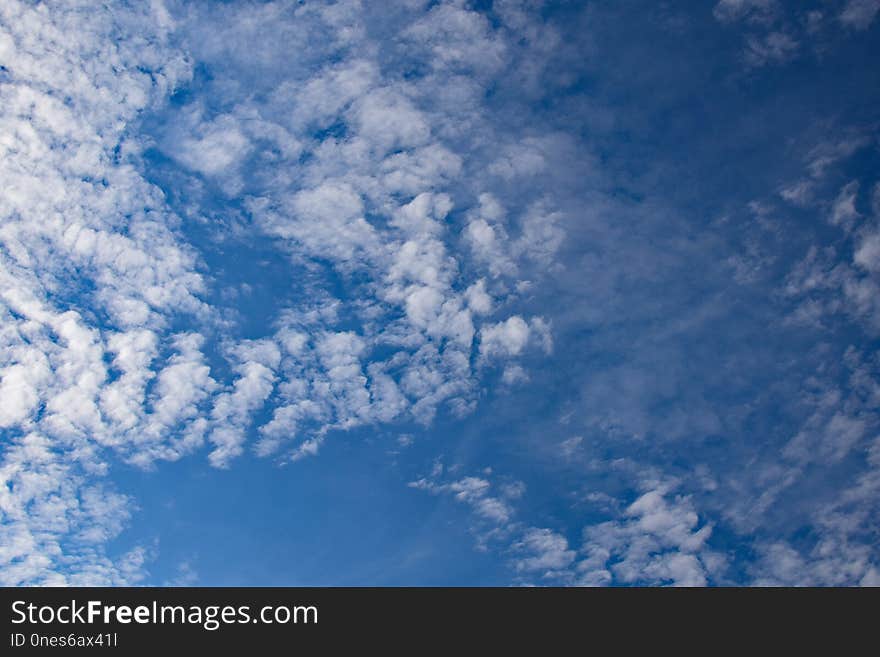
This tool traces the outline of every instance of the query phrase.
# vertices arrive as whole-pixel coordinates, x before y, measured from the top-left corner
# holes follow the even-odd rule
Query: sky
[[[341,2],[4,0],[0,16],[0,585],[339,586],[579,586],[880,585],[880,0],[543,1],[539,0]]]

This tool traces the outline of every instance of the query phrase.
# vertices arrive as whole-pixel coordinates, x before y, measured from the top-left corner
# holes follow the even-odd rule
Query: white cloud
[[[559,449],[560,453],[564,459],[569,460],[575,456],[582,444],[584,440],[582,436],[573,436],[566,439],[559,444]]]
[[[418,20],[404,31],[403,36],[415,45],[424,48],[426,58],[434,69],[452,72],[464,71],[482,75],[490,74],[504,65],[505,42],[491,31],[488,20],[480,13],[448,4],[436,5],[424,18]]]
[[[488,172],[508,180],[533,176],[543,171],[548,164],[541,144],[534,139],[528,138],[519,143],[507,146],[495,161],[489,165]]]
[[[228,467],[232,459],[241,454],[245,440],[245,433],[250,423],[251,414],[262,406],[272,391],[276,380],[275,369],[279,366],[281,355],[274,342],[266,340],[252,342],[245,342],[236,346],[236,356],[240,361],[235,370],[238,375],[230,391],[222,393],[215,398],[211,414],[212,429],[207,439],[215,446],[209,456],[209,460],[215,467]]]
[[[409,486],[417,489],[426,490],[433,494],[451,494],[457,501],[469,505],[477,519],[482,522],[489,523],[490,527],[503,527],[511,521],[514,511],[506,499],[511,497],[509,488],[503,489],[501,496],[491,494],[492,485],[490,481],[484,478],[471,476],[443,483],[437,480],[439,473],[435,472],[431,478],[424,478],[411,482]],[[493,530],[481,526],[480,531],[487,531],[490,536]],[[486,540],[484,535],[480,540]],[[514,498],[519,496],[514,494]]]
[[[880,272],[880,231],[876,232],[868,232],[864,234],[859,241],[854,256],[854,262],[862,268],[875,274]]]
[[[764,22],[771,19],[777,8],[776,0],[720,0],[715,6],[713,12],[714,16],[720,21],[725,22],[729,22],[747,18],[752,21],[759,22]]]
[[[507,385],[514,385],[527,382],[529,377],[525,369],[518,365],[512,365],[505,368],[502,374],[502,382]]]
[[[236,120],[228,115],[222,115],[206,123],[194,122],[199,128],[199,134],[195,136],[188,136],[175,145],[175,154],[182,164],[205,175],[214,176],[233,172],[252,148],[250,142],[240,129]]]
[[[144,469],[191,453],[207,444],[211,465],[227,467],[246,449],[251,430],[257,430],[256,452],[293,460],[315,454],[331,431],[404,418],[427,424],[442,407],[459,416],[474,410],[482,371],[471,355],[478,348],[511,359],[524,354],[530,339],[549,352],[552,342],[548,323],[515,314],[521,271],[548,264],[562,244],[561,216],[550,201],[528,197],[524,215],[507,219],[501,202],[486,191],[492,182],[548,171],[553,156],[540,138],[502,149],[484,163],[473,135],[489,135],[484,83],[504,68],[509,36],[475,10],[438,6],[402,31],[396,46],[407,48],[433,72],[413,81],[370,40],[358,2],[283,9],[276,4],[216,7],[208,18],[199,7],[178,6],[174,19],[160,2],[113,9],[84,2],[46,8],[12,0],[0,6],[0,58],[4,63],[0,114],[0,424],[11,438],[0,466],[15,490],[0,487],[9,552],[0,570],[8,583],[138,582],[152,553],[142,545],[111,559],[105,546],[128,522],[134,502],[98,482],[111,456]],[[297,296],[279,299],[278,320],[270,333],[253,340],[231,340],[228,320],[205,302],[218,279],[202,275],[206,263],[181,234],[194,220],[220,243],[229,226],[190,206],[172,213],[167,195],[145,179],[143,154],[155,146],[179,165],[174,172],[189,190],[219,186],[227,196],[241,196],[242,225],[268,236],[310,274],[328,267],[346,292],[334,299],[311,279],[300,281],[317,306],[290,310]],[[459,480],[446,485],[486,523],[505,523],[512,517],[511,495],[468,488],[474,483]],[[168,95],[192,79],[194,57],[220,73],[207,85],[211,102],[168,103]],[[458,249],[463,218],[488,225],[493,237],[479,269]],[[225,365],[213,373],[207,355],[216,339]],[[137,132],[148,114],[157,132],[150,140]],[[507,380],[526,378],[523,367],[507,363]],[[270,420],[255,428],[264,410]]]
[[[364,217],[364,207],[361,197],[348,183],[328,181],[313,189],[300,191],[285,201],[278,210],[262,213],[262,226],[268,233],[293,242],[315,257],[330,258],[346,266],[357,259],[374,258],[378,247],[378,241],[373,228]],[[252,209],[259,211],[261,206],[254,202]]]
[[[4,539],[0,545],[0,582],[6,586],[35,585],[113,585],[137,583],[144,575],[143,549],[139,548],[115,561],[104,555],[104,542],[118,535],[130,516],[130,503],[127,497],[85,481],[91,476],[70,454],[59,453],[50,439],[35,433],[30,433],[12,441],[6,446],[0,472],[0,515],[2,519]]]
[[[859,181],[852,181],[843,187],[833,204],[831,213],[830,222],[835,225],[843,228],[847,231],[851,230],[860,215],[856,209],[855,204],[859,188]]]
[[[480,280],[468,287],[465,292],[465,296],[469,309],[474,313],[480,315],[485,315],[490,313],[492,309],[492,298],[487,292],[484,278]]]
[[[795,205],[803,207],[807,205],[812,198],[812,183],[807,180],[801,180],[784,188],[780,191],[780,195],[787,201]]]
[[[483,328],[481,332],[481,353],[487,357],[495,355],[514,356],[522,352],[528,342],[530,334],[530,327],[521,316],[513,316],[506,320]]]
[[[832,464],[841,461],[866,435],[869,426],[864,420],[851,417],[844,413],[836,410],[841,399],[832,392],[822,399],[820,407],[786,446],[783,451],[784,455],[800,463],[819,461],[826,464]]]
[[[4,539],[0,575],[5,584],[116,584],[140,582],[150,552],[139,545],[117,559],[107,555],[107,543],[119,534],[131,515],[132,501],[99,481],[107,471],[105,449],[115,450],[125,460],[149,462],[156,456],[148,435],[150,386],[158,379],[151,368],[167,345],[161,333],[171,312],[203,314],[204,306],[197,296],[205,289],[192,251],[178,241],[161,193],[142,178],[136,165],[140,146],[128,127],[190,74],[186,57],[168,46],[170,23],[160,4],[129,9],[58,5],[48,8],[12,1],[0,6],[0,49],[5,68],[0,111],[0,176],[4,189],[0,206],[0,417],[7,438],[0,465]]]
[[[868,28],[880,10],[880,0],[849,0],[839,15],[840,22],[847,26],[859,30],[864,30]]]
[[[761,36],[749,36],[746,40],[746,45],[744,53],[744,57],[747,64],[754,67],[759,67],[774,64],[783,64],[793,59],[800,48],[799,42],[789,34],[782,31],[773,31]]]
[[[584,529],[584,559],[577,564],[581,583],[588,585],[608,584],[612,582],[666,584],[685,586],[704,586],[707,582],[707,569],[700,557],[713,527],[707,523],[702,526],[689,498],[679,496],[668,501],[669,487],[659,486],[643,494],[626,509],[621,519],[598,524]]]
[[[354,103],[351,116],[353,127],[358,130],[358,134],[370,144],[377,154],[382,155],[393,149],[404,149],[424,145],[430,137],[430,128],[424,114],[418,111],[406,97],[392,89],[386,87],[371,91]]]
[[[535,571],[547,577],[554,575],[554,571],[567,569],[576,559],[576,551],[569,549],[567,538],[547,528],[530,528],[524,534],[521,540],[514,545],[514,549],[524,552],[528,556],[523,556],[516,561],[516,570],[530,572]]]

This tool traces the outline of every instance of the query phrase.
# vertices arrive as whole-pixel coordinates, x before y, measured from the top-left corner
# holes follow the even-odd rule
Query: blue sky
[[[395,585],[880,585],[880,357],[879,1],[875,0],[638,2],[262,2],[11,2],[0,12],[0,584]]]

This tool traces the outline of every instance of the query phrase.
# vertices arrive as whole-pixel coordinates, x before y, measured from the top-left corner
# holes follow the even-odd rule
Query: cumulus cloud
[[[582,582],[590,585],[620,583],[672,584],[683,586],[704,586],[707,582],[707,568],[700,555],[712,531],[711,524],[702,524],[689,498],[679,496],[668,500],[669,487],[661,485],[643,494],[626,509],[621,519],[587,527],[584,531],[584,558],[577,566]]]
[[[163,388],[169,384],[173,360],[162,353],[170,344],[163,331],[173,313],[202,314],[204,284],[191,249],[177,238],[174,215],[166,209],[161,193],[141,177],[136,164],[140,146],[128,127],[191,74],[187,59],[168,44],[172,22],[160,4],[116,11],[73,4],[42,8],[11,1],[0,8],[0,49],[4,65],[0,178],[4,179],[0,236],[0,390],[0,421],[8,438],[2,457],[4,554],[2,571],[5,584],[50,583],[134,583],[141,579],[151,551],[140,546],[114,559],[106,554],[106,544],[120,533],[131,514],[131,500],[99,481],[106,471],[105,448],[127,460],[144,464],[178,451],[169,432],[150,431],[163,416]]]
[[[460,416],[473,410],[478,371],[471,362],[471,353],[480,344],[508,358],[524,355],[529,335],[537,336],[533,344],[546,349],[551,342],[549,323],[512,314],[497,316],[502,303],[513,302],[522,264],[544,266],[562,244],[561,213],[545,198],[531,202],[508,236],[501,201],[481,189],[473,206],[458,179],[465,164],[477,155],[467,136],[486,126],[479,88],[467,86],[460,76],[465,71],[481,79],[501,72],[505,33],[493,30],[483,14],[443,4],[426,13],[403,12],[400,44],[375,43],[362,31],[352,30],[343,41],[328,42],[325,35],[339,32],[338,21],[358,20],[358,6],[345,4],[337,13],[302,11],[288,39],[315,44],[333,64],[304,62],[289,69],[288,79],[274,80],[262,103],[249,91],[223,86],[222,105],[210,116],[197,106],[168,109],[169,123],[181,115],[182,135],[168,148],[171,155],[212,135],[219,120],[226,125],[225,135],[241,132],[252,142],[250,124],[274,125],[300,147],[269,161],[247,150],[249,177],[241,191],[250,222],[289,254],[293,264],[332,271],[327,289],[333,289],[335,315],[315,324],[297,309],[279,314],[276,342],[301,335],[295,354],[283,348],[270,420],[259,428],[259,453],[298,458],[315,453],[331,431],[407,417],[428,424],[442,407]],[[230,9],[233,14],[248,14],[240,35],[231,27],[227,39],[236,43],[258,24],[275,26],[275,12]],[[468,98],[472,126],[459,120],[459,104],[437,101],[458,86]],[[397,47],[405,48],[406,62],[430,61],[431,73],[414,77],[399,68]],[[226,48],[202,53],[209,65],[237,71]],[[194,12],[185,27],[201,38],[206,16]],[[462,236],[472,244],[476,269],[457,249]],[[472,221],[460,232],[451,214],[460,208]],[[327,355],[338,349],[349,355],[344,365],[336,365]],[[536,139],[526,160],[545,159]],[[442,42],[436,40],[437,29],[448,30],[457,25]],[[486,57],[487,48],[499,56],[493,65]],[[489,185],[476,177],[471,184]]]
[[[545,124],[501,106],[511,94],[541,96],[543,86],[578,89],[578,75],[560,70],[575,53],[536,3],[495,3],[487,12],[459,3],[406,3],[378,11],[367,3],[244,3],[104,8],[84,2],[40,5],[9,1],[0,10],[0,419],[3,432],[0,575],[6,584],[144,582],[154,546],[111,547],[136,512],[136,502],[112,485],[108,466],[152,468],[201,450],[212,467],[233,467],[246,450],[284,462],[315,456],[336,432],[397,422],[413,433],[439,416],[465,417],[489,391],[510,394],[518,383],[543,381],[529,363],[572,346],[556,337],[557,325],[586,327],[602,356],[582,382],[584,409],[549,446],[568,472],[622,468],[627,459],[592,458],[598,450],[671,454],[676,439],[688,450],[752,424],[762,408],[796,417],[789,432],[756,427],[766,453],[747,454],[749,441],[726,440],[725,459],[758,465],[732,473],[699,467],[674,485],[634,476],[637,496],[592,491],[582,499],[601,501],[607,521],[566,527],[525,519],[525,485],[484,471],[467,474],[442,469],[410,486],[452,499],[467,514],[480,547],[496,547],[522,583],[697,585],[717,581],[725,560],[709,548],[716,514],[739,532],[762,531],[782,496],[810,488],[811,471],[852,466],[860,473],[833,503],[815,504],[808,547],[782,532],[756,538],[752,580],[777,583],[875,583],[880,572],[870,547],[877,520],[877,368],[870,349],[826,346],[880,331],[877,202],[869,207],[870,176],[839,175],[838,165],[875,142],[867,131],[838,132],[807,151],[797,176],[772,186],[793,212],[816,213],[830,237],[814,240],[802,226],[787,233],[771,201],[754,204],[736,281],[725,277],[722,295],[699,267],[715,256],[716,236],[676,241],[683,226],[649,199],[614,205],[581,178],[582,143],[561,131],[585,105],[567,105]],[[876,2],[850,0],[831,18],[795,16],[770,0],[720,0],[714,18],[741,31],[748,74],[806,56],[822,28],[867,29],[877,13]],[[815,378],[789,366],[758,400],[742,390],[746,366],[760,372],[764,334],[782,341],[760,302],[728,324],[719,319],[771,271],[786,270],[781,253],[762,254],[762,239],[771,233],[797,235],[779,252],[800,250],[772,309],[821,347],[803,357]],[[691,356],[718,351],[703,369],[678,364],[663,348],[696,335]],[[556,276],[565,306],[579,289],[580,308],[546,309],[538,299],[547,276]],[[256,252],[287,260],[266,280],[249,279]],[[681,262],[688,264],[686,309],[664,288]],[[728,352],[727,336],[751,335],[758,316],[762,335],[748,351]],[[707,399],[721,388],[748,400],[723,413]],[[261,286],[272,294],[235,309],[224,304]],[[801,385],[788,405],[773,405],[794,376]],[[569,231],[581,231],[576,256],[567,257]],[[656,231],[639,223],[648,213],[660,217]],[[623,186],[628,193],[648,179],[637,175]]]
[[[431,475],[412,482],[408,486],[437,495],[446,494],[469,506],[475,520],[473,528],[479,548],[493,547],[511,556],[510,566],[527,582],[541,581],[565,585],[593,586],[615,584],[654,584],[684,586],[705,586],[714,572],[723,569],[724,558],[708,547],[707,542],[712,532],[712,525],[701,521],[689,496],[673,494],[677,483],[656,483],[634,501],[614,519],[584,527],[582,546],[572,546],[563,534],[550,528],[531,526],[515,518],[514,502],[526,491],[524,487],[500,486],[501,495],[491,493],[497,486],[486,477],[445,478],[445,467],[438,462]]]
[[[97,485],[111,456],[145,469],[207,447],[210,464],[228,468],[256,434],[256,453],[292,460],[315,454],[331,431],[407,418],[427,425],[442,407],[459,416],[473,411],[481,371],[472,360],[484,323],[507,358],[523,354],[521,315],[500,311],[515,304],[520,261],[547,259],[562,242],[557,211],[545,201],[523,219],[521,234],[498,234],[495,242],[507,265],[478,272],[458,249],[460,234],[452,209],[469,212],[473,194],[459,178],[474,154],[461,109],[485,126],[480,88],[505,67],[506,36],[479,13],[456,5],[406,14],[396,43],[413,62],[422,57],[432,72],[415,79],[364,30],[366,11],[356,3],[284,9],[276,4],[227,6],[208,16],[198,7],[165,8],[161,2],[110,10],[83,2],[42,8],[11,1],[0,10],[2,196],[0,206],[0,425],[11,438],[2,465],[11,481],[37,468],[55,468],[41,491],[6,497],[3,520],[19,548],[4,562],[9,582],[84,581],[138,581],[152,552],[140,547],[114,561],[103,550],[130,518],[132,500]],[[239,339],[224,310],[211,306],[217,280],[186,235],[191,223],[206,227],[216,241],[236,239],[230,224],[197,204],[216,186],[248,228],[290,256],[291,267],[325,274],[308,279],[310,308],[279,292],[275,323],[261,336]],[[193,197],[172,211],[171,197],[144,178],[145,160],[158,152],[175,168],[173,179]],[[503,498],[459,490],[487,520],[499,521],[511,512]],[[33,508],[63,500],[57,533],[36,536]],[[169,96],[194,82],[194,60],[226,73],[206,83],[206,94]],[[535,144],[529,154],[509,153],[510,171],[533,172],[546,157]],[[549,341],[547,326],[535,318],[525,331]],[[291,43],[309,55],[290,62]],[[223,363],[213,371],[209,351]],[[475,75],[476,87],[460,76]]]
[[[520,316],[515,316],[491,326],[484,327],[481,333],[481,352],[487,356],[496,355],[517,355],[522,352],[529,339],[530,331],[529,325]]]
[[[576,557],[576,551],[569,549],[567,538],[547,528],[530,528],[524,534],[521,540],[514,545],[515,549],[521,551],[525,554],[515,562],[518,571],[534,571],[546,577],[554,575],[554,571],[564,570],[572,564]]]

